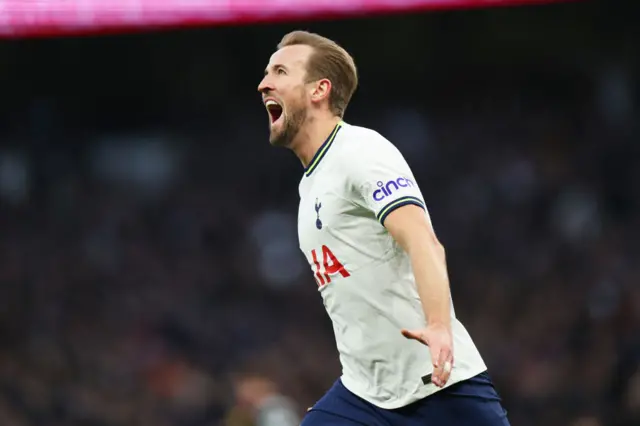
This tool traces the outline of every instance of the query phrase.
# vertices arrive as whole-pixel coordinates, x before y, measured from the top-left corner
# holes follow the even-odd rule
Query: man
[[[332,41],[315,34],[297,31],[285,36],[272,56],[258,88],[270,117],[270,144],[293,150],[305,168],[299,188],[301,198],[298,219],[300,246],[314,274],[327,311],[332,321],[343,372],[342,376],[327,393],[306,415],[302,426],[332,425],[403,426],[433,425],[462,426],[508,425],[506,414],[486,372],[486,367],[467,331],[456,318],[451,302],[444,250],[435,235],[420,191],[410,169],[400,152],[376,131],[347,124],[341,119],[357,85],[357,72],[353,60],[345,50]]]

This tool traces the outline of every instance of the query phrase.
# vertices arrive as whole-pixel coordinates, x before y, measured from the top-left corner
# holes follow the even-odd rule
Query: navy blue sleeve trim
[[[405,196],[391,202],[384,206],[377,215],[377,218],[380,223],[384,225],[385,220],[389,214],[398,208],[407,205],[415,205],[425,210],[426,210],[424,203],[419,198],[411,196]]]

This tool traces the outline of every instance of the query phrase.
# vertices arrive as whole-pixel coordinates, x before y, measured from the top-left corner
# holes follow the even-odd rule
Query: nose
[[[259,84],[257,89],[260,93],[265,94],[274,89],[272,84],[269,80],[268,76],[265,76]]]

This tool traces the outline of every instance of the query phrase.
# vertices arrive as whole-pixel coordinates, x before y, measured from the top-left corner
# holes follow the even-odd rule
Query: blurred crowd
[[[136,60],[114,75],[96,65],[84,65],[81,73],[94,75],[85,86],[93,90],[72,95],[54,88],[59,80],[31,75],[37,89],[8,96],[0,124],[0,425],[11,426],[259,426],[259,414],[267,399],[301,417],[340,374],[332,332],[312,276],[298,250],[296,230],[297,187],[302,168],[291,154],[268,147],[266,113],[245,88],[230,98],[234,79],[218,55],[206,60],[194,54],[195,60],[178,71],[166,67],[147,78],[163,83],[170,79],[182,102],[176,105],[167,95],[138,91]],[[348,123],[374,127],[396,144],[406,156],[425,195],[438,234],[447,250],[455,308],[483,355],[514,426],[628,426],[640,424],[640,151],[635,73],[627,64],[600,67],[606,71],[586,79],[578,71],[550,73],[551,64],[541,61],[534,67],[447,69],[427,85],[418,73],[410,75],[401,90],[387,91],[372,84],[381,71],[362,68],[362,74],[373,73],[346,114]],[[136,41],[139,52],[160,51],[175,36],[174,46],[187,46],[183,35],[156,35],[161,42]],[[73,40],[57,45],[19,46],[14,49],[73,51]],[[108,98],[114,78],[129,97]],[[22,84],[16,75],[1,74],[1,85]],[[153,112],[160,102],[170,103],[166,119]],[[266,62],[277,38],[253,61]],[[247,83],[253,91],[261,73],[261,64]],[[384,81],[394,81],[397,70],[391,70]]]

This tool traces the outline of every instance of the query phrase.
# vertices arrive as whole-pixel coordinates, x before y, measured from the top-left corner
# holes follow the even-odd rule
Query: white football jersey
[[[428,216],[423,197],[412,173],[402,154],[387,140],[375,131],[341,122],[321,147],[305,171],[299,187],[300,195],[298,226],[300,247],[307,259],[314,275],[327,312],[332,322],[342,368],[342,383],[353,393],[379,407],[389,409],[402,407],[436,392],[441,388],[421,379],[433,370],[429,349],[420,343],[403,337],[400,330],[424,327],[426,322],[416,286],[409,257],[383,226],[384,220],[394,209],[409,204],[421,206]],[[447,386],[472,377],[487,369],[466,328],[456,319],[452,306],[452,327],[454,343],[454,367]]]

